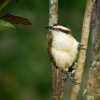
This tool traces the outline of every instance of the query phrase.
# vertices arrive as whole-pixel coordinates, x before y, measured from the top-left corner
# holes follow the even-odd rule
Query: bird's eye
[[[61,30],[61,28],[58,28],[58,30]]]

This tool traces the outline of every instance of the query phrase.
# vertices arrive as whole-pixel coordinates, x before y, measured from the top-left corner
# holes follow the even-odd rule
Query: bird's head
[[[52,30],[50,31],[55,31],[59,32],[59,31],[63,33],[69,34],[73,34],[72,33],[71,29],[67,28],[65,25],[55,24],[53,25],[52,25],[44,27],[45,28]]]

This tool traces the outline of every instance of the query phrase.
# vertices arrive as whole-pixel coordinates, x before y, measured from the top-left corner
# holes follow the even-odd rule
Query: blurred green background
[[[33,24],[31,26],[15,25],[17,29],[16,30],[12,30],[0,32],[0,100],[51,100],[52,88],[52,69],[50,60],[49,60],[46,48],[47,44],[47,33],[48,31],[43,28],[44,26],[48,25],[49,13],[49,0],[18,0],[17,4],[14,0],[11,1],[4,9],[1,15],[3,15],[9,12],[10,13],[14,15],[25,17],[29,19]],[[74,37],[79,41],[80,41],[84,13],[86,2],[86,0],[59,0],[59,18],[58,22],[66,25],[70,28],[72,29]],[[65,93],[65,98],[66,98],[69,93]],[[65,88],[67,89],[65,90],[70,89],[69,86]],[[69,83],[69,85],[71,84],[73,83]]]

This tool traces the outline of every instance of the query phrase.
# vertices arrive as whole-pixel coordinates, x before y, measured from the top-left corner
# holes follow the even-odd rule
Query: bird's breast
[[[73,48],[73,50],[77,48],[78,44],[78,43],[72,36],[64,34],[61,34],[53,36],[52,47],[59,50],[64,50],[71,51]]]
[[[63,35],[59,35],[54,37],[53,38],[51,50],[53,57],[58,67],[59,67],[64,70],[72,65],[72,64],[76,59],[78,51],[78,45],[79,43],[71,36]]]

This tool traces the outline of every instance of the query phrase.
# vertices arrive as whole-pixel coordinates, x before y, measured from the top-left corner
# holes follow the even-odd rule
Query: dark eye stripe
[[[71,34],[70,31],[61,29],[60,27],[58,30],[67,34]]]

